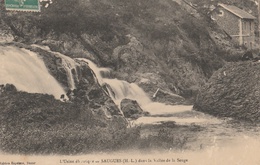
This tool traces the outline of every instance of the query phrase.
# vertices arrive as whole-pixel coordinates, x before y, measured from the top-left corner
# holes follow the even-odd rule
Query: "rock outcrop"
[[[137,102],[137,101],[129,99],[123,99],[120,104],[121,109],[123,113],[126,118],[136,119],[141,116],[145,114],[148,114],[144,112]]]
[[[196,110],[208,113],[217,116],[224,117],[228,117],[245,120],[247,121],[260,122],[260,72],[260,62],[253,62],[248,62],[229,63],[221,69],[214,73],[207,84],[201,89],[199,94],[197,97],[194,107]]]
[[[12,43],[11,45],[18,47],[25,48],[34,52],[43,60],[50,73],[62,86],[65,90],[67,97],[64,95],[60,96],[63,101],[68,102],[75,105],[75,109],[82,109],[82,112],[87,111],[92,114],[105,120],[113,120],[113,117],[116,116],[123,118],[123,115],[119,109],[115,104],[108,94],[99,84],[96,79],[95,75],[87,63],[78,61],[74,61],[73,59],[63,55],[37,47],[38,46],[31,46],[19,43]],[[15,89],[15,85],[10,85],[6,84],[4,90],[9,91]],[[126,125],[126,122],[123,122],[122,125]],[[34,102],[39,102],[42,100],[37,100]],[[75,84],[74,85],[73,89],[71,84]],[[31,107],[26,107],[29,109]]]
[[[17,56],[24,55],[22,50],[35,52],[34,55],[38,56],[37,60],[33,61],[39,67],[39,58],[43,60],[48,71],[47,72],[46,81],[52,75],[63,87],[67,93],[67,97],[62,93],[60,101],[58,92],[58,98],[51,93],[47,94],[43,92],[33,92],[29,93],[22,91],[11,84],[0,84],[0,145],[1,151],[16,153],[62,153],[89,152],[94,150],[95,148],[106,147],[103,143],[110,145],[109,138],[113,139],[114,135],[121,131],[126,130],[128,124],[122,113],[108,94],[99,84],[95,75],[87,63],[73,60],[73,59],[61,54],[58,54],[36,46],[31,46],[19,43],[8,43],[15,49],[10,48],[7,54],[15,52]],[[31,83],[26,80],[30,87],[39,86],[44,89],[46,86],[40,86],[39,83]],[[10,72],[9,75],[13,75],[14,79],[18,78],[23,80],[22,76],[17,77],[17,72]],[[32,80],[39,78],[32,74]],[[41,69],[37,74],[42,74]],[[82,144],[87,145],[82,148]],[[31,72],[25,72],[30,75]],[[47,81],[52,85],[51,81]]]

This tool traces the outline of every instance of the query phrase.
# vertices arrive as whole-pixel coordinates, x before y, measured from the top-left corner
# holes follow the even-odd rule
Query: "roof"
[[[256,17],[254,17],[254,16],[239,8],[235,6],[223,4],[219,4],[218,6],[220,6],[232,13],[237,16],[243,19],[256,19]]]

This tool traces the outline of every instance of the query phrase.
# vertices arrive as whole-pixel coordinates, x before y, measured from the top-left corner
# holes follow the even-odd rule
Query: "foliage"
[[[122,123],[112,124],[114,123],[107,124],[100,116],[96,117],[87,109],[72,103],[63,103],[54,99],[52,96],[40,94],[29,94],[24,92],[10,91],[1,93],[0,106],[0,147],[2,151],[11,153],[22,154],[83,154],[101,151],[106,152],[129,149],[149,149],[153,148],[162,149],[170,149],[168,148],[182,149],[186,143],[186,138],[179,136],[174,136],[170,129],[159,131],[157,135],[150,136],[146,138],[141,137],[142,127],[137,126],[130,128],[114,126]],[[82,111],[85,111],[84,115],[82,115]]]
[[[217,71],[213,75],[200,91],[195,103],[194,108],[200,111],[213,115],[221,117],[231,117],[236,119],[241,120],[258,123],[260,118],[259,107],[259,83],[260,76],[258,75],[260,66],[256,62],[250,61],[246,62],[228,63],[222,68]]]
[[[113,68],[117,73],[115,77],[132,82],[140,78],[139,72],[153,73],[162,77],[162,81],[181,90],[189,88],[193,86],[199,87],[211,76],[213,72],[223,66],[225,61],[219,53],[226,54],[230,52],[224,52],[226,48],[219,48],[218,44],[212,40],[210,34],[218,28],[210,19],[203,19],[206,17],[197,17],[188,12],[175,2],[171,0],[106,0],[102,1],[90,0],[56,0],[47,8],[43,8],[41,13],[15,13],[5,12],[5,20],[10,20],[9,25],[15,30],[12,30],[20,40],[34,43],[47,45],[53,50],[63,53],[72,57],[85,57],[93,59],[101,66]],[[130,39],[129,34],[137,40],[142,49],[138,48],[134,45],[126,45],[130,43]],[[125,63],[115,54],[115,50],[120,50],[120,53],[126,55]],[[202,2],[197,1],[199,7],[203,7],[205,3],[212,3],[206,0]],[[218,37],[225,42],[229,42],[224,38]],[[236,48],[230,48],[231,52]],[[153,88],[161,87],[163,86],[159,85]],[[164,84],[163,88],[168,88]],[[193,78],[197,76],[201,78]]]

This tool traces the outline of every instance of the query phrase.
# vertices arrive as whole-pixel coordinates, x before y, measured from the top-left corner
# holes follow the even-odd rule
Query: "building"
[[[255,21],[256,17],[255,17],[243,10],[235,6],[223,4],[219,4],[213,11],[212,14],[212,18],[216,21],[218,25],[224,29],[230,36],[242,46],[243,45],[250,49],[254,49],[256,47],[255,42]]]

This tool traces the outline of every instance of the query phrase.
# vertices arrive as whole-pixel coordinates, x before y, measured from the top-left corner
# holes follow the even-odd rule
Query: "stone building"
[[[255,21],[256,17],[255,17],[243,10],[235,6],[223,4],[218,4],[218,5],[214,10],[212,13],[212,19],[216,21],[218,25],[224,29],[234,40],[238,42],[240,46],[244,45],[249,49],[253,49],[256,47],[255,38]]]

